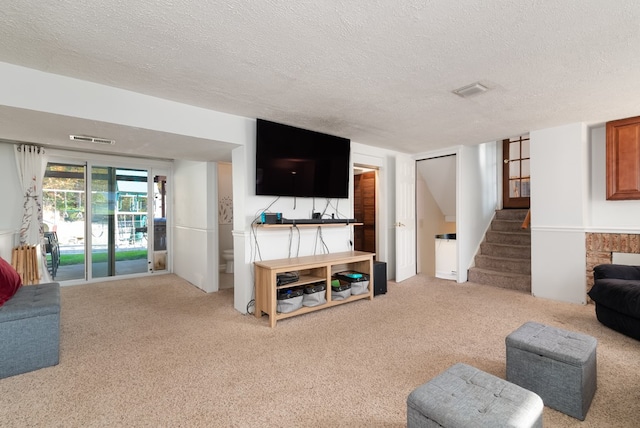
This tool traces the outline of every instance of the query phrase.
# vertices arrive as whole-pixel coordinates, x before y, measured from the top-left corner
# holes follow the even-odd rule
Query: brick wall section
[[[587,290],[590,290],[593,285],[593,268],[600,264],[610,264],[612,261],[612,252],[625,253],[640,253],[640,234],[623,234],[601,233],[586,233],[586,262]]]

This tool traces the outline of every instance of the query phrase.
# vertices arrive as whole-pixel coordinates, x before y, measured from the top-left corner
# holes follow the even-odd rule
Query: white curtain
[[[42,250],[44,237],[43,228],[42,184],[47,162],[44,148],[32,145],[22,144],[15,146],[15,150],[18,173],[21,181],[23,194],[23,216],[19,234],[20,245],[36,245],[39,257],[39,272],[43,283],[51,281],[46,265],[46,261]]]

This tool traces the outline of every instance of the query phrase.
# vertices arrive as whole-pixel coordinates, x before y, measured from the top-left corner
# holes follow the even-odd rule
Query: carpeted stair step
[[[491,224],[491,230],[495,231],[512,232],[528,232],[528,229],[522,229],[522,220],[502,220],[494,219]]]
[[[528,212],[528,209],[504,209],[500,210],[496,210],[495,219],[500,220],[517,220],[521,223],[523,222]]]
[[[475,283],[491,285],[502,288],[531,292],[531,276],[521,274],[506,272],[499,272],[473,267],[468,271],[468,280]]]
[[[531,255],[531,249],[530,245],[513,245],[484,242],[480,244],[480,254],[497,257],[514,258],[523,259],[521,258],[526,258],[530,259]]]
[[[531,246],[531,235],[529,231],[519,231],[515,232],[509,231],[499,231],[487,230],[485,237],[485,241],[489,243],[505,244]]]
[[[527,275],[531,275],[531,265],[530,258],[509,258],[489,256],[480,254],[475,257],[475,267],[486,270],[490,270],[500,272],[507,272]]]
[[[513,210],[509,209],[505,210],[497,210],[491,225],[491,230],[496,231],[507,231],[525,233],[529,233],[529,229],[522,229],[523,222],[527,214],[528,210],[524,209],[519,209]]]

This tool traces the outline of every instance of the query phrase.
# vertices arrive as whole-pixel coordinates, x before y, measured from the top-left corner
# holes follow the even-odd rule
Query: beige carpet
[[[269,329],[266,316],[261,319],[239,313],[232,308],[233,289],[207,295],[172,274],[145,278],[62,288],[61,352],[60,365],[0,380],[0,425],[6,427],[198,426],[203,427],[351,427],[374,426],[403,427],[406,423],[406,396],[416,387],[457,362],[465,362],[503,378],[505,374],[505,336],[529,319],[592,335],[598,339],[598,390],[584,423],[548,408],[544,410],[545,427],[631,427],[640,425],[640,343],[601,326],[595,318],[593,306],[572,305],[535,298],[520,292],[467,283],[463,284],[419,276],[399,284],[389,283],[388,294],[278,322],[276,329]]]

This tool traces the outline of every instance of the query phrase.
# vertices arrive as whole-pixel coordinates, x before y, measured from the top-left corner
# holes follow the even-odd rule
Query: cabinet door
[[[640,199],[640,117],[634,117],[606,123],[606,160],[607,200],[625,200]]]

